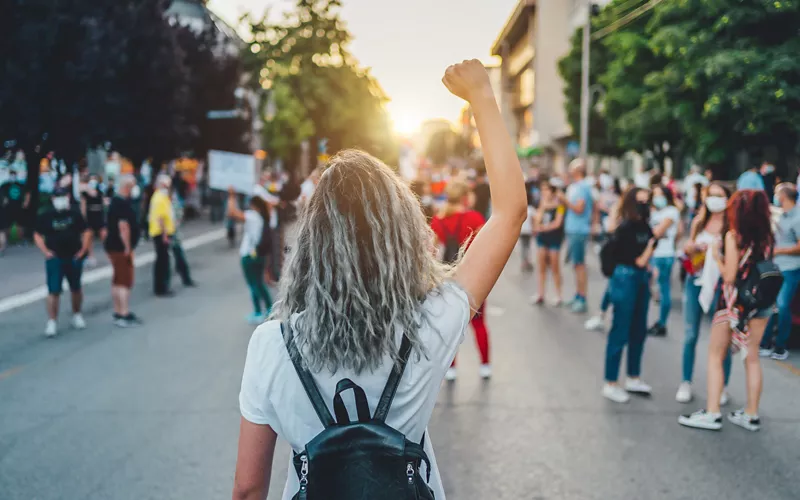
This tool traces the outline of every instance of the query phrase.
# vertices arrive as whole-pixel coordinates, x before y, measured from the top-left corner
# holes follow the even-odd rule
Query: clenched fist
[[[445,85],[451,93],[469,102],[477,98],[481,97],[492,96],[492,91],[488,74],[482,63],[476,59],[471,59],[448,67],[442,80]]]

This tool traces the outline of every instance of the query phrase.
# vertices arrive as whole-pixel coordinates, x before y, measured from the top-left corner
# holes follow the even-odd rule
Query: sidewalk
[[[24,247],[18,246],[9,247],[0,259],[0,300],[12,296],[23,293],[45,284],[45,276],[44,259],[40,251],[34,245]],[[181,236],[183,240],[223,227],[222,223],[210,223],[207,218],[202,217],[185,223],[181,228]],[[102,268],[109,263],[101,242],[97,239],[94,244],[94,255],[97,260],[97,268]],[[152,252],[152,243],[141,239],[135,253],[138,259]],[[91,271],[88,267],[84,271]]]

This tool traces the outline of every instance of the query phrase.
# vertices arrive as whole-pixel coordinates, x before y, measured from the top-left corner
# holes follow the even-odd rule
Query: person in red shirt
[[[440,244],[444,246],[443,260],[449,263],[455,264],[459,258],[461,248],[467,249],[477,233],[485,223],[484,217],[478,212],[468,208],[470,196],[468,185],[460,181],[452,181],[447,186],[444,193],[446,197],[446,203],[439,213],[431,220],[431,227],[436,235]],[[486,380],[491,377],[491,367],[489,357],[489,345],[488,332],[484,320],[484,303],[480,307],[471,320],[471,325],[474,331],[481,359],[480,376]],[[455,358],[445,377],[449,381],[454,381],[456,377]]]

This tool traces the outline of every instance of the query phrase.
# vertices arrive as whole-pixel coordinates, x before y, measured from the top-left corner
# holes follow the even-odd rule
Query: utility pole
[[[585,0],[586,6],[586,20],[583,31],[582,50],[581,94],[580,123],[580,157],[584,159],[588,158],[589,125],[590,105],[590,81],[589,77],[590,69],[591,29],[592,11],[592,0]]]

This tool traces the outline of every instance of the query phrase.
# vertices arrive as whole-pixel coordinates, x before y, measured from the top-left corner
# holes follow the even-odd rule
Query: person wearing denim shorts
[[[593,200],[591,188],[586,181],[586,161],[579,158],[572,162],[569,170],[572,181],[561,201],[567,208],[565,220],[565,226],[567,249],[567,259],[574,264],[576,279],[576,294],[574,299],[568,303],[574,313],[584,313],[587,309],[586,301],[588,284],[588,279],[585,262],[587,242],[591,232],[591,226],[593,207]]]
[[[46,257],[45,265],[48,291],[47,305],[48,319],[45,331],[46,336],[51,337],[57,335],[57,321],[59,302],[63,281],[67,280],[71,292],[73,317],[71,324],[75,329],[83,329],[86,325],[81,312],[83,297],[81,287],[81,278],[84,260],[91,244],[91,231],[79,210],[75,207],[70,207],[69,193],[63,188],[58,188],[54,193],[52,201],[53,209],[44,211],[38,218],[34,238],[36,245]]]
[[[687,271],[684,288],[683,305],[685,331],[682,360],[682,381],[676,394],[676,400],[681,403],[689,403],[693,398],[692,385],[696,353],[696,348],[700,333],[700,327],[705,314],[699,300],[702,287],[701,276],[706,265],[713,266],[713,262],[705,263],[705,257],[709,247],[721,241],[725,220],[725,209],[730,192],[722,184],[712,183],[708,189],[708,194],[699,215],[693,222],[690,228],[689,237],[683,248],[687,262],[684,266]],[[727,388],[731,370],[731,358],[729,354],[723,362],[724,388],[721,398],[721,405],[725,405],[729,399]],[[711,305],[719,304],[720,292],[718,287]],[[706,313],[713,314],[713,307]]]

